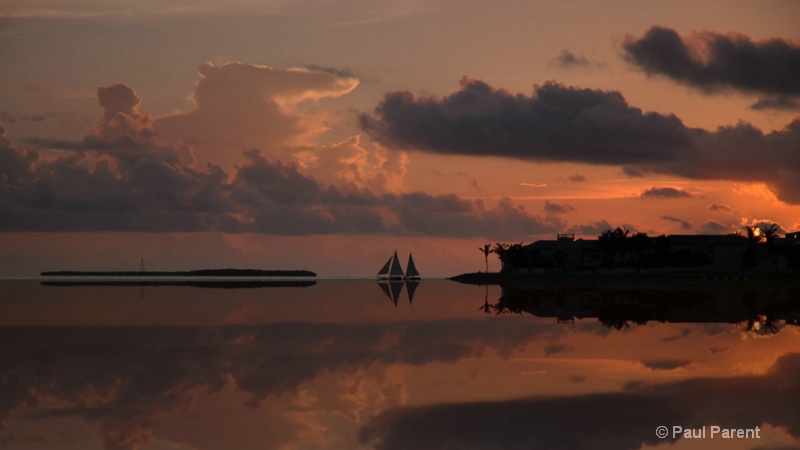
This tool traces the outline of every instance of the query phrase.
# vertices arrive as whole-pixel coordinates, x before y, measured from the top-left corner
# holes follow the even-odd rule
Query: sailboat
[[[400,264],[396,249],[394,254],[381,269],[378,273],[378,277],[398,280],[397,279],[401,280],[405,278],[405,274]]]
[[[387,278],[391,280],[419,279],[420,275],[414,263],[413,257],[410,252],[406,270],[405,273],[400,264],[396,249],[393,255],[378,272],[378,276],[381,278]]]
[[[414,263],[412,255],[410,253],[405,273],[400,264],[396,249],[394,253],[378,273],[378,276],[384,280],[377,283],[383,291],[396,306],[404,284],[407,288],[408,299],[410,304],[413,302],[414,293],[419,284],[420,275]]]

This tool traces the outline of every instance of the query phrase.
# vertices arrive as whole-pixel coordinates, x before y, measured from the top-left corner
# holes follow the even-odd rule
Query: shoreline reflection
[[[652,321],[664,323],[726,323],[738,325],[745,324],[746,331],[777,333],[786,325],[800,325],[800,296],[800,287],[794,285],[745,283],[733,284],[716,284],[712,283],[688,285],[672,284],[653,284],[630,286],[620,285],[540,284],[513,283],[501,285],[502,294],[495,304],[488,303],[488,297],[481,309],[487,313],[507,314],[529,314],[542,318],[555,318],[557,323],[574,323],[576,319],[595,318],[608,327],[620,330],[635,324],[642,325]]]

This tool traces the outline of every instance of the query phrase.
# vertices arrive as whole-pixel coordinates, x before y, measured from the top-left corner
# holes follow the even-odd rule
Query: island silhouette
[[[317,273],[306,270],[271,270],[249,269],[237,269],[228,268],[224,269],[205,269],[186,271],[49,271],[41,272],[40,276],[47,277],[176,277],[174,278],[183,277],[316,277]]]

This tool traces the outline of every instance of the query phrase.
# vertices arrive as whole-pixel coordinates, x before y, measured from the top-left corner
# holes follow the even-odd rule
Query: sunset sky
[[[789,1],[556,2],[243,0],[234,1],[0,0],[0,276],[33,276],[43,270],[136,270],[143,257],[148,271],[223,267],[309,269],[325,276],[373,275],[396,248],[404,258],[411,250],[422,275],[444,276],[484,268],[479,247],[488,242],[528,242],[566,232],[591,239],[607,228],[622,226],[651,235],[732,233],[747,225],[775,221],[783,231],[800,231],[800,3]]]

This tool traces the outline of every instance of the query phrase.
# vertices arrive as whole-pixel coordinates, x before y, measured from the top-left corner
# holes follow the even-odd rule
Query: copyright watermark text
[[[660,426],[656,428],[656,436],[661,439],[671,438],[674,439],[682,438],[687,439],[760,439],[760,428],[757,426],[753,428],[726,428],[715,425],[705,426],[697,428],[685,428],[679,425],[669,426]]]

